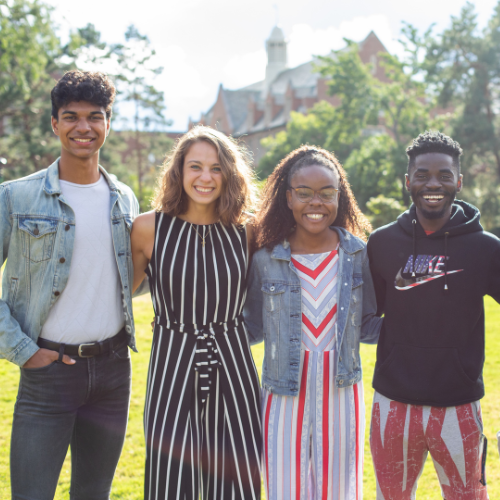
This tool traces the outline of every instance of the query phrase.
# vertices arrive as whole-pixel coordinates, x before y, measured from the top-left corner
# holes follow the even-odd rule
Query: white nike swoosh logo
[[[413,283],[410,285],[402,287],[394,286],[398,290],[407,290],[416,287],[416,286],[424,284],[436,279],[443,277],[446,274],[442,273],[441,274],[435,275],[417,282]],[[452,271],[448,271],[447,274],[449,275],[454,273],[458,273],[464,270],[454,270]]]

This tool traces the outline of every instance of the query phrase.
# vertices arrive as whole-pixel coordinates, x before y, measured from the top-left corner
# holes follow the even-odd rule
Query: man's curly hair
[[[115,98],[116,90],[113,83],[106,74],[99,72],[73,70],[67,72],[57,83],[51,92],[52,110],[52,115],[57,121],[58,117],[58,112],[60,108],[72,102],[87,101],[95,105],[103,107],[106,112],[106,116],[109,121],[112,113],[112,106]]]
[[[288,154],[278,165],[268,179],[263,191],[260,209],[256,217],[257,237],[256,245],[259,249],[264,247],[271,249],[277,244],[286,240],[296,224],[293,214],[287,205],[286,193],[290,188],[290,183],[293,176],[298,170],[310,166],[319,165],[337,173],[339,178],[339,200],[337,216],[334,225],[345,229],[364,240],[371,229],[371,225],[359,208],[347,180],[347,176],[341,164],[333,154],[321,148],[304,145]]]
[[[448,136],[439,132],[426,131],[413,140],[411,145],[405,150],[408,157],[408,172],[414,166],[416,157],[423,154],[430,153],[441,153],[446,154],[452,157],[453,163],[457,168],[460,175],[460,160],[459,158],[462,154],[462,150],[459,143]]]

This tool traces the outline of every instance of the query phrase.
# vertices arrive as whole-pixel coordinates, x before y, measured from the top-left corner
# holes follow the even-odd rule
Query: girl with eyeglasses
[[[364,438],[364,405],[359,342],[376,343],[382,320],[376,316],[376,303],[366,250],[365,238],[371,226],[359,209],[347,181],[345,172],[336,158],[324,149],[302,146],[283,159],[270,176],[264,189],[261,209],[257,216],[257,249],[249,272],[248,292],[244,315],[251,343],[265,342],[262,382],[263,479],[267,499],[361,499]]]

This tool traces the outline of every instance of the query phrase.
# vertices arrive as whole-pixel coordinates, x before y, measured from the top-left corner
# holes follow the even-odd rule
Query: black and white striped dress
[[[260,463],[261,435],[259,382],[241,315],[246,293],[248,258],[246,231],[244,227],[228,226],[217,223],[209,226],[195,225],[163,213],[157,213],[153,254],[147,270],[156,318],[149,370],[144,419],[147,452],[145,476],[145,500],[251,499],[260,500]]]

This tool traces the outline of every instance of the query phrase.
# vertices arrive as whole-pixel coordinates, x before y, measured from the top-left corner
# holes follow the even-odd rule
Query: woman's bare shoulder
[[[134,219],[132,232],[142,236],[148,236],[152,234],[154,235],[155,227],[156,211],[153,210],[139,215]]]

